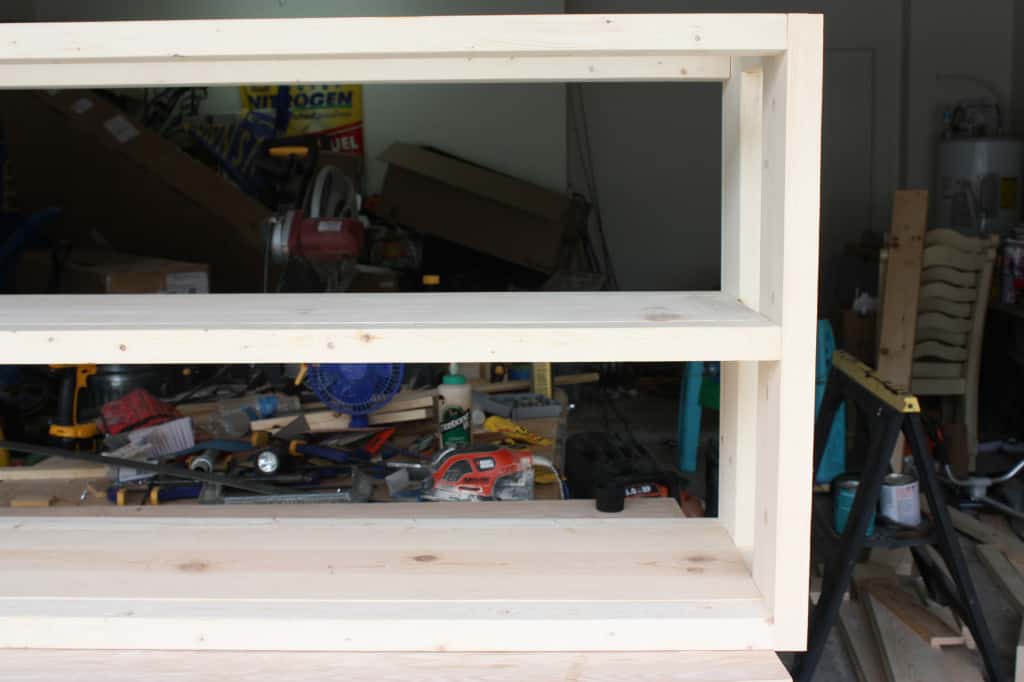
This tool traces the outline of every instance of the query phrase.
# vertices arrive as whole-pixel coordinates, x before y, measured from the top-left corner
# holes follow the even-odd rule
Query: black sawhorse
[[[834,531],[830,496],[815,494],[813,520],[815,548],[826,561],[821,595],[816,606],[811,608],[808,649],[795,660],[795,681],[811,682],[851,580],[857,558],[865,547],[909,547],[930,596],[939,603],[951,607],[971,631],[980,653],[988,682],[1007,682],[945,503],[944,495],[930,456],[917,398],[886,385],[869,367],[841,351],[836,353],[815,427],[814,448],[814,471],[816,477],[837,409],[845,401],[853,403],[868,428],[869,445],[854,503],[841,538]],[[884,478],[890,470],[890,457],[902,431],[912,452],[921,487],[931,511],[931,523],[914,530],[878,523],[874,535],[866,536],[869,520],[876,507]],[[948,569],[948,576],[919,548],[929,544],[936,546]]]

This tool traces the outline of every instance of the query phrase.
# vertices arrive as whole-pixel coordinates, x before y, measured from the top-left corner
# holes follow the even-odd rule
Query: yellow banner
[[[320,135],[325,139],[323,147],[331,150],[363,155],[363,112],[362,87],[358,85],[308,85],[304,86],[242,86],[241,91],[243,115],[255,110],[276,112],[281,107],[285,108],[287,119],[286,136],[308,135]],[[284,96],[282,89],[287,90],[287,102],[282,101]]]

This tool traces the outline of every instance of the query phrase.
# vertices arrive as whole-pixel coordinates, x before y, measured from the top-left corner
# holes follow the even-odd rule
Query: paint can
[[[832,483],[834,524],[836,532],[841,535],[844,531],[854,503],[859,485],[858,477],[854,475],[843,475],[835,479]],[[865,534],[870,536],[874,534],[875,513],[873,510]]]
[[[905,473],[899,474],[892,473],[886,476],[880,493],[880,512],[883,517],[901,525],[911,527],[918,527],[921,522],[921,515],[918,480],[915,475]]]

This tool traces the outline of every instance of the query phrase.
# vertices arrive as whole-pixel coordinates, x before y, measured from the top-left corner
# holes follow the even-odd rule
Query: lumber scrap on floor
[[[848,601],[842,604],[839,614],[839,632],[859,682],[878,682],[884,679],[880,651],[862,604],[858,602]]]
[[[912,555],[909,548],[905,547],[887,548],[877,547],[871,549],[871,562],[891,567],[895,574],[901,576],[909,576],[913,574],[914,563]]]
[[[940,604],[928,598],[922,583],[920,592],[925,604],[925,608],[936,617],[938,618],[953,630],[960,633],[960,637],[964,646],[970,650],[976,650],[976,643],[971,632],[969,627],[959,618],[952,608]]]
[[[952,523],[958,531],[980,543],[1001,546],[1011,549],[1024,551],[1024,543],[1012,533],[998,528],[978,518],[952,507],[947,507]]]
[[[870,579],[861,583],[861,589],[878,602],[882,604],[933,649],[948,646],[961,646],[965,644],[964,636],[959,631],[930,611],[916,593],[901,586],[897,581],[888,579]]]
[[[923,582],[917,582],[917,590],[927,609],[954,629],[960,632],[964,640],[964,644],[968,649],[976,650],[976,643],[970,629],[957,613],[951,608],[932,601]],[[945,575],[951,586],[956,584],[940,552],[932,545],[924,545],[919,548],[936,566],[941,573]]]
[[[884,679],[890,682],[982,682],[982,674],[972,654],[965,649],[943,650],[934,649],[867,590],[862,600],[880,649]]]
[[[979,557],[989,571],[997,585],[1003,590],[1008,600],[1020,614],[1024,615],[1024,578],[1011,561],[1006,557],[1002,548],[994,545],[978,544],[977,549]]]

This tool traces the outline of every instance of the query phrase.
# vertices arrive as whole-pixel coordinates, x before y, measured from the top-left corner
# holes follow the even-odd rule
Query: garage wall
[[[943,108],[960,97],[984,94],[977,84],[943,74],[959,74],[992,82],[1008,110],[1011,106],[1014,0],[981,0],[969,4],[952,0],[717,0],[638,0],[628,4],[634,12],[824,12],[826,40],[823,128],[822,247],[822,307],[829,311],[850,293],[836,290],[829,278],[837,278],[846,245],[867,229],[882,231],[889,226],[892,192],[900,186],[929,187]],[[683,85],[594,85],[583,86],[609,244],[624,288],[715,288],[719,280],[719,130],[720,102],[716,93],[703,86]],[[567,0],[568,12],[597,12],[621,10],[623,0]],[[582,186],[572,137],[570,133],[570,184]],[[1018,77],[1024,83],[1024,55]],[[646,162],[644,158],[656,154],[664,158]]]
[[[1024,0],[1014,0],[1012,32],[1015,37],[1012,56],[1013,62],[1011,72],[1012,79],[1011,88],[1014,95],[1011,108],[1011,115],[1012,129],[1016,135],[1024,135]]]
[[[558,84],[512,85],[372,85],[365,88],[367,162],[371,190],[378,189],[387,165],[376,159],[386,146],[395,141],[428,144],[479,163],[561,192],[566,187],[566,87]],[[34,0],[35,18],[40,21],[281,17],[556,13],[564,11],[564,0],[145,0]],[[237,89],[214,89],[208,102],[210,113],[237,112],[240,103]]]
[[[587,111],[592,127],[600,131],[619,128],[620,136],[593,137],[593,154],[605,168],[598,184],[613,259],[624,287],[641,289],[718,288],[720,268],[720,87],[716,86],[635,84],[622,86],[585,85]],[[781,2],[770,0],[642,0],[630,3],[631,12],[825,12],[826,68],[823,217],[822,262],[830,261],[866,227],[884,225],[899,170],[899,115],[901,56],[900,3],[889,0],[812,0]],[[615,11],[622,0],[567,0],[567,12]],[[654,155],[669,157],[654,162],[654,171],[646,174],[643,158]],[[664,242],[656,250],[645,244],[648,235]],[[570,181],[575,184],[580,180],[571,164]],[[643,207],[632,201],[639,194]]]
[[[1007,117],[1011,117],[1013,109],[1014,0],[984,0],[966,3],[955,0],[912,0],[908,56],[909,60],[906,124],[906,181],[909,186],[935,188],[931,185],[936,165],[936,142],[941,135],[943,110],[962,98],[997,95]],[[1024,97],[1024,90],[1020,90],[1017,97]],[[1024,133],[1024,129],[1017,129],[1016,134]]]
[[[9,22],[22,22],[34,20],[35,16],[34,0],[5,0],[0,7],[0,21]]]

